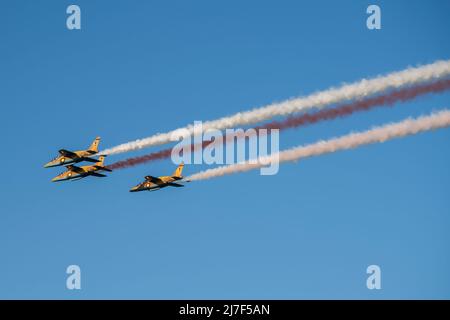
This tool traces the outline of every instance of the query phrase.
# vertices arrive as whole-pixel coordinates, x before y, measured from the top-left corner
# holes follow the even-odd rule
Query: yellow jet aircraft
[[[89,157],[98,153],[98,147],[100,140],[100,136],[95,139],[87,150],[74,151],[74,152],[63,149],[59,150],[60,155],[55,158],[43,166],[46,168],[65,165],[73,163],[77,163],[83,161],[87,161],[96,163],[99,160],[95,159]]]
[[[84,178],[88,176],[102,177],[106,177],[106,175],[98,173],[97,171],[107,171],[111,172],[112,170],[104,166],[104,160],[105,156],[100,156],[98,161],[94,165],[77,167],[73,165],[66,165],[67,170],[59,175],[52,179],[52,182],[54,182],[77,179],[76,180]]]
[[[129,192],[150,191],[155,191],[168,186],[177,187],[184,187],[184,185],[175,182],[183,179],[182,172],[185,163],[181,163],[177,168],[174,173],[170,176],[162,176],[158,177],[148,176],[145,177],[145,181],[130,189]]]

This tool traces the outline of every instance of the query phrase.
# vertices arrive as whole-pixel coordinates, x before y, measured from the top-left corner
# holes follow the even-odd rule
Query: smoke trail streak
[[[392,106],[398,102],[403,102],[414,99],[421,95],[432,93],[438,93],[450,89],[450,79],[446,79],[423,85],[416,86],[390,92],[386,94],[342,105],[332,109],[324,109],[313,113],[303,114],[295,116],[291,116],[286,119],[279,121],[274,121],[255,128],[259,134],[261,129],[276,129],[283,130],[313,124],[321,121],[334,119],[347,116],[359,111],[368,111],[375,107]],[[168,148],[160,151],[137,157],[130,158],[111,164],[108,168],[115,169],[120,169],[134,166],[152,161],[168,158],[171,156],[172,148]],[[200,144],[202,149],[214,141],[205,141]],[[198,146],[194,144],[190,146],[192,152]]]
[[[415,134],[426,131],[450,126],[450,110],[444,110],[427,116],[423,116],[416,119],[409,118],[400,122],[385,125],[381,127],[377,127],[364,132],[354,133],[304,146],[297,147],[272,155],[258,158],[258,161],[254,163],[245,162],[211,169],[191,175],[187,179],[192,181],[199,180],[203,180],[246,171],[259,168],[272,161],[277,161],[282,162],[293,161],[310,157],[317,156],[342,150],[352,149],[361,146],[389,140]]]
[[[267,120],[276,116],[283,116],[298,112],[303,112],[315,108],[322,108],[331,104],[341,103],[346,101],[362,99],[372,95],[379,94],[387,90],[395,89],[441,79],[450,74],[450,60],[445,60],[419,67],[409,68],[398,72],[394,72],[384,76],[379,76],[369,80],[365,79],[359,81],[352,84],[345,84],[338,88],[333,88],[312,94],[308,96],[292,99],[279,103],[275,103],[264,107],[258,108],[248,111],[238,113],[234,115],[203,123],[203,131],[210,129],[216,129],[220,130],[244,125],[248,125]],[[108,155],[127,152],[161,144],[172,142],[172,138],[182,136],[188,132],[192,135],[194,132],[194,127],[189,125],[166,133],[161,133],[153,135],[147,138],[137,140],[122,144],[112,148],[104,150],[100,153]]]

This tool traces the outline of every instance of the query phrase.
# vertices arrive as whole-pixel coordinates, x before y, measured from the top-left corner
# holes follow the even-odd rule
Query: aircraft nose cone
[[[138,188],[137,186],[133,187],[128,191],[131,192],[135,192],[139,189]]]
[[[44,166],[44,168],[47,168],[51,166],[51,165],[50,161],[48,164],[47,162]]]

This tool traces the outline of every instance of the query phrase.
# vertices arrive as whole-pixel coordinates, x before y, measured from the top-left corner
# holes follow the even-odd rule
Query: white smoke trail
[[[363,145],[386,141],[391,139],[398,138],[419,133],[425,131],[446,127],[450,126],[450,110],[444,110],[427,116],[423,116],[416,119],[409,118],[400,122],[389,124],[363,132],[357,133],[353,133],[340,137],[304,146],[297,147],[272,155],[258,158],[258,162],[245,162],[216,168],[207,170],[191,175],[187,180],[202,180],[240,172],[243,172],[263,167],[266,164],[276,161],[282,162],[293,161],[309,157],[355,148]]]
[[[362,99],[371,95],[378,94],[384,91],[404,87],[435,80],[441,79],[450,75],[450,60],[444,60],[435,62],[427,65],[408,69],[373,78],[368,80],[364,79],[351,84],[345,84],[338,88],[332,88],[312,94],[308,96],[291,99],[280,103],[275,103],[248,111],[242,112],[215,120],[204,122],[202,127],[203,131],[214,129],[220,130],[230,128],[247,125],[267,120],[276,116],[282,116],[297,112],[301,112],[316,108],[322,108],[329,105],[351,100]],[[146,138],[125,143],[109,149],[103,150],[101,154],[116,154],[168,143],[172,141],[173,137],[181,137],[188,132],[191,136],[194,132],[194,127],[190,125],[165,133],[159,133]]]

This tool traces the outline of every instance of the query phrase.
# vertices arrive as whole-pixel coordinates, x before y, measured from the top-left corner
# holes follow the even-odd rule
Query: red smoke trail
[[[442,92],[450,88],[450,79],[446,79],[423,85],[393,91],[386,94],[370,98],[341,105],[335,108],[329,109],[325,109],[312,113],[302,114],[295,116],[290,116],[283,120],[275,121],[254,128],[258,131],[262,129],[278,129],[282,130],[302,126],[313,124],[322,121],[335,119],[341,117],[348,116],[356,112],[363,111],[367,111],[375,107],[388,106],[392,106],[398,102],[404,102],[425,94]],[[119,161],[108,166],[111,169],[120,169],[134,166],[148,162],[168,158],[171,156],[172,148],[170,148],[144,155]],[[204,141],[200,144],[202,149],[215,141]],[[191,145],[191,153],[197,145]]]

